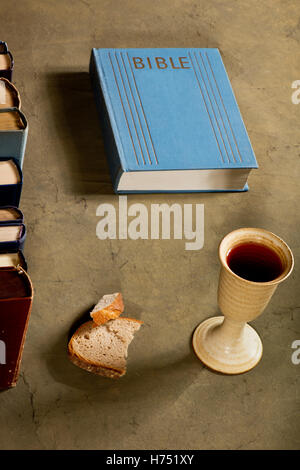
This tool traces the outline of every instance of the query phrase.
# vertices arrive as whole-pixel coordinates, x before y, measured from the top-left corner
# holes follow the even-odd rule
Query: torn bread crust
[[[104,295],[97,304],[91,312],[90,315],[94,322],[98,325],[103,324],[112,319],[118,318],[124,310],[124,305],[122,296],[121,292],[109,295]]]
[[[78,355],[74,353],[69,350],[68,353],[70,361],[75,365],[89,372],[106,377],[111,378],[118,378],[126,374],[126,369],[120,370],[114,369],[107,366],[101,365],[96,365],[89,363],[84,359],[83,359]]]
[[[85,357],[79,352],[77,347],[79,342],[82,344],[82,339],[88,336],[86,339],[90,340],[89,336],[94,330],[95,326],[93,322],[89,321],[80,326],[69,341],[68,348],[68,355],[71,362],[81,368],[89,372],[111,378],[118,378],[126,374],[126,361],[129,346],[134,337],[134,332],[138,330],[143,323],[142,321],[134,319],[122,317],[121,319],[111,320],[104,325],[96,326],[101,331],[108,331],[117,342],[119,349],[123,343],[121,352],[123,348],[123,360],[120,356],[121,361],[119,368],[117,364],[105,364],[96,359],[90,359],[89,354]],[[104,342],[103,347],[103,355],[105,356],[107,353],[105,349],[106,347]],[[136,324],[136,326],[132,329],[130,325]],[[121,323],[122,328],[119,327]]]

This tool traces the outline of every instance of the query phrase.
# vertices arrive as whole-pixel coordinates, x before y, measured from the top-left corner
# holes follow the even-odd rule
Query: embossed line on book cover
[[[126,52],[128,61],[131,71],[135,87],[139,101],[139,102],[143,115],[146,125],[148,133],[151,143],[152,148],[155,158],[157,164],[159,163],[158,160],[154,145],[152,137],[148,123],[142,102],[140,94],[136,81],[135,76],[133,71],[131,62],[129,56],[128,52]]]
[[[117,53],[114,54],[117,67],[121,81],[119,82],[110,52],[108,54],[123,111],[134,152],[137,164],[140,165],[138,154],[139,153],[144,165],[146,164],[143,147],[144,144],[150,166],[152,163],[151,154],[143,126],[142,120],[144,120],[154,156],[156,164],[159,164],[148,122],[128,53],[126,52],[129,65],[133,81],[131,83],[122,52],[121,51],[119,60]],[[220,154],[223,164],[225,162],[219,139],[222,141],[222,146],[225,150],[227,159],[230,164],[232,158],[236,164],[236,159],[221,111],[208,70],[200,50],[199,55],[202,64],[202,68],[194,51],[194,56],[195,64],[190,51],[188,53],[194,74],[204,103]],[[210,71],[232,135],[240,160],[242,159],[236,138],[213,70],[207,53],[205,53]],[[120,87],[122,88],[130,115],[130,119],[126,111],[126,108]],[[131,119],[136,137],[134,140],[129,122]],[[136,139],[140,152],[137,152],[135,141]],[[204,72],[207,78],[207,84],[204,77]],[[138,103],[136,100],[135,95],[138,97]],[[128,87],[129,93],[128,92],[126,86]]]
[[[225,163],[224,159],[220,146],[219,142],[217,137],[215,128],[212,122],[212,119],[210,113],[209,114],[207,103],[204,96],[200,82],[200,81],[196,72],[195,66],[190,52],[188,52],[188,53],[192,66],[198,85],[204,104],[209,118],[210,122],[218,147],[221,157],[223,163]]]
[[[127,79],[128,84],[131,95],[135,110],[138,120],[141,131],[143,138],[145,147],[147,152],[149,163],[152,164],[152,162],[147,144],[140,117],[135,100],[132,88],[130,82],[126,67],[122,52],[120,54],[123,65]]]
[[[211,73],[215,83],[217,91],[225,113],[230,128],[239,156],[241,162],[243,161],[238,145],[232,126],[226,109],[220,90],[214,73],[209,57],[207,53],[205,53],[209,67],[210,67]]]
[[[145,152],[150,165],[153,163],[149,149],[149,140],[148,143],[142,123],[142,116],[143,116],[151,144],[156,164],[158,164],[158,160],[154,146],[153,141],[148,123],[140,95],[128,55],[127,56],[133,80],[131,83],[122,52],[120,52],[118,57],[117,51],[114,53],[115,57],[115,61],[117,65],[117,69],[113,62],[110,51],[108,53],[114,77],[127,126],[134,151],[137,164],[141,165],[138,156],[140,155],[144,165],[146,165]],[[133,136],[129,121],[133,123],[134,134]],[[138,98],[138,102],[136,101],[134,89]],[[139,151],[135,148],[138,143]],[[122,92],[125,97],[125,102],[122,96]],[[129,109],[129,115],[125,108]]]
[[[222,132],[220,128],[219,124],[210,95],[202,73],[201,67],[200,67],[198,59],[195,52],[194,51],[194,56],[200,73],[201,79],[204,85],[205,90],[209,101],[216,124],[225,150],[228,161],[229,162],[230,162],[230,158],[228,153],[227,148],[225,144]]]
[[[115,52],[115,57],[117,64],[122,83],[126,98],[131,117],[135,131],[137,139],[138,144],[140,149],[140,151],[144,165],[146,164],[142,148],[140,140],[132,110],[129,99],[128,95],[124,81],[123,74],[122,74],[119,62],[119,60],[116,53]]]
[[[134,152],[137,164],[139,165],[139,161],[137,155],[134,143],[132,134],[130,128],[127,116],[122,98],[116,75],[111,56],[110,51],[108,54],[112,69],[114,77],[115,82],[117,87],[119,96],[123,111],[125,119],[128,129]]]
[[[225,124],[224,123],[223,119],[218,102],[217,102],[216,98],[212,85],[211,81],[206,68],[205,63],[202,56],[202,54],[200,51],[199,55],[201,59],[203,65],[208,81],[212,94],[215,103],[217,107],[218,113],[221,119],[222,124],[229,144],[234,161],[235,163],[236,161],[236,160],[230,141]]]

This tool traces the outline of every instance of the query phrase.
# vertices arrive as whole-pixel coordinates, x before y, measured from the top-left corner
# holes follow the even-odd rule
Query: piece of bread
[[[99,301],[94,308],[90,313],[90,315],[94,322],[98,325],[103,324],[112,319],[117,319],[124,310],[123,298],[121,293],[116,293],[112,294],[104,295]]]
[[[135,332],[139,329],[143,322],[133,319],[123,317],[108,321],[104,325],[95,326],[93,321],[89,321],[81,325],[73,335],[69,342],[68,349],[68,354],[72,363],[90,372],[112,378],[117,378],[123,376],[126,372],[126,360],[128,352],[128,347],[132,340]]]

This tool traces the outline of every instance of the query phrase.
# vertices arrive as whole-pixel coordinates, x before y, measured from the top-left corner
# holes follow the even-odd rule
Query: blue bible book
[[[22,169],[25,151],[28,132],[28,124],[25,115],[18,108],[15,107],[11,108],[0,108],[0,157],[13,157],[18,163],[21,169]]]
[[[90,62],[90,73],[97,106],[100,114],[106,151],[115,193],[143,192],[244,191],[248,189],[247,180],[250,170],[258,167],[254,153],[220,54],[218,49],[175,48],[155,49],[93,49]]]

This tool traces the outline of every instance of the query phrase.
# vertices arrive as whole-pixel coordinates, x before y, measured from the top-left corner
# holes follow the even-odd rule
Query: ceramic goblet
[[[221,265],[218,292],[218,302],[220,309],[224,316],[219,316],[207,319],[196,328],[193,337],[193,347],[196,354],[203,363],[213,370],[227,374],[237,374],[245,372],[253,368],[261,359],[263,347],[259,335],[247,322],[252,321],[264,311],[278,285],[286,279],[292,271],[294,262],[291,250],[283,240],[274,234],[263,229],[253,228],[243,228],[234,231],[225,236],[219,246],[219,257]],[[281,269],[279,274],[273,279],[266,282],[258,282],[246,279],[235,273],[229,266],[228,260],[230,251],[243,244],[252,244],[255,243],[273,250],[281,262]]]

